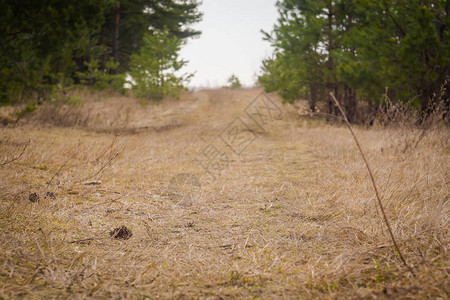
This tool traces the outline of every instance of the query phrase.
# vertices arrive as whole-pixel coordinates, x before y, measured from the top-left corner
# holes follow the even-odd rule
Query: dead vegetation
[[[214,182],[200,181],[204,172],[195,159],[245,108],[259,94],[259,90],[226,90],[222,91],[204,91],[184,96],[181,101],[146,107],[116,99],[81,104],[77,109],[81,116],[91,110],[91,118],[85,125],[44,123],[46,109],[29,116],[16,126],[0,128],[0,244],[0,298],[139,298],[217,299],[230,298],[272,298],[413,299],[449,297],[449,217],[450,131],[438,124],[422,129],[408,126],[355,129],[377,183],[387,218],[402,254],[417,276],[412,275],[399,258],[374,201],[374,192],[364,164],[351,136],[344,127],[332,126],[300,117],[293,106],[281,106],[284,116],[267,124],[254,141],[240,156],[231,156],[229,165]],[[116,112],[128,110],[130,117],[116,120]],[[38,201],[29,201],[32,193],[36,194]],[[97,113],[102,115],[96,122],[92,117]]]

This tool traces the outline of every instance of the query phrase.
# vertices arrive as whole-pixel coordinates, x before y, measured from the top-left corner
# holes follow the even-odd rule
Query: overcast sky
[[[215,87],[225,85],[228,77],[232,74],[236,74],[242,83],[246,85],[253,85],[256,78],[255,74],[259,71],[262,59],[270,55],[271,51],[270,44],[262,40],[261,29],[271,31],[277,19],[277,12],[275,6],[276,0],[203,0],[200,10],[204,13],[202,21],[193,27],[200,30],[203,34],[198,38],[189,40],[187,45],[181,50],[181,57],[190,62],[183,70],[190,72],[196,72],[189,85],[191,87]]]

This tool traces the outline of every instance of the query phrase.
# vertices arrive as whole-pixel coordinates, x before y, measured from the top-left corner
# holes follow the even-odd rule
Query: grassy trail
[[[0,128],[0,164],[0,171],[0,298],[36,298],[189,299],[275,298],[410,299],[449,297],[449,211],[448,202],[450,159],[448,129],[432,129],[417,143],[421,131],[408,128],[355,129],[374,171],[394,233],[407,260],[416,270],[418,276],[412,277],[398,259],[376,208],[373,191],[363,163],[350,135],[344,127],[332,126],[300,116],[293,105],[282,105],[277,97],[261,98],[259,89],[247,90],[213,90],[187,94],[180,100],[145,106],[132,99],[89,100],[77,107],[43,107],[17,126]],[[133,234],[130,239],[115,239],[110,236],[111,230],[124,224]],[[20,154],[29,138],[30,143],[18,159],[8,163]],[[36,203],[29,200],[32,192],[40,198]]]

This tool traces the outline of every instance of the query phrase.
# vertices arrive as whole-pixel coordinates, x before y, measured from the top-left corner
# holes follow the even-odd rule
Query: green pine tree
[[[327,94],[333,92],[340,99],[349,118],[352,122],[365,121],[358,119],[358,102],[367,101],[373,107],[380,104],[381,96],[388,86],[390,98],[415,103],[428,115],[430,102],[435,106],[441,88],[446,85],[446,94],[444,100],[449,98],[450,48],[450,13],[450,2],[443,0],[422,1],[418,0],[385,0],[381,1],[359,0],[279,0],[277,4],[280,17],[271,34],[265,34],[265,39],[270,41],[275,50],[274,57],[264,60],[262,71],[259,81],[264,84],[267,91],[278,91],[284,100],[290,102],[302,97],[309,97],[312,111],[316,101],[328,99],[328,113],[337,113]],[[446,100],[447,110],[450,102]]]
[[[228,84],[228,88],[235,89],[242,87],[242,85],[238,77],[234,74],[233,74],[228,78],[227,82]]]
[[[131,83],[136,96],[143,98],[159,101],[168,96],[172,96],[177,97],[183,88],[183,84],[191,78],[193,74],[186,74],[178,75],[181,68],[186,65],[186,61],[179,59],[178,55],[182,44],[182,41],[172,34],[167,30],[154,30],[152,34],[149,33],[144,36],[144,44],[141,48],[138,54],[132,54],[130,64],[131,68],[129,72],[133,79]]]

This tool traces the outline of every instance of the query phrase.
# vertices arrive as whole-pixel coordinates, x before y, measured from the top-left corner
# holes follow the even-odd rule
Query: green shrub
[[[226,87],[233,89],[234,89],[242,87],[242,85],[238,77],[234,74],[233,74],[228,78],[227,83],[230,84]]]
[[[24,108],[17,112],[16,111],[17,120],[21,119],[22,118],[28,114],[29,114],[37,110],[38,106],[38,104],[35,100],[34,102],[30,103],[27,104]]]

